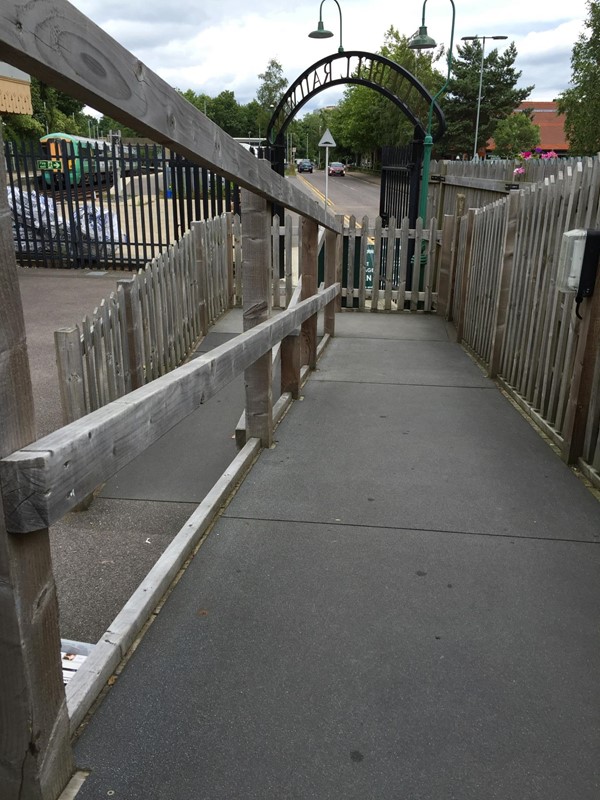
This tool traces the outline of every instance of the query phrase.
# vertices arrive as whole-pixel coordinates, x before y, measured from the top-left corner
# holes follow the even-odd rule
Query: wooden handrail
[[[66,0],[32,3],[27,0],[7,0],[0,9],[0,48],[3,60],[149,137],[256,194],[317,221],[327,228],[340,232],[339,223],[321,205],[272,170],[268,161],[256,158],[132,54]]]
[[[0,461],[2,496],[8,531],[15,533],[34,531],[51,525],[63,516],[98,486],[201,405],[269,350],[337,296],[341,286],[337,283],[309,298],[198,358],[82,418],[15,452]]]

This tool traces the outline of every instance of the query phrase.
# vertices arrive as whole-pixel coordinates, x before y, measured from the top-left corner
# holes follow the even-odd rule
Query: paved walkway
[[[596,800],[600,795],[600,663],[599,620],[600,504],[447,333],[445,324],[435,317],[345,313],[337,316],[337,335],[276,434],[276,447],[264,452],[188,568],[75,745],[76,765],[91,772],[76,800],[371,800]]]

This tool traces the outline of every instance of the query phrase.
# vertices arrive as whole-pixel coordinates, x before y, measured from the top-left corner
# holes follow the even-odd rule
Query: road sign
[[[61,170],[62,164],[60,160],[37,160],[37,168],[41,170]]]
[[[319,147],[336,147],[336,144],[329,129],[326,130],[318,144]]]

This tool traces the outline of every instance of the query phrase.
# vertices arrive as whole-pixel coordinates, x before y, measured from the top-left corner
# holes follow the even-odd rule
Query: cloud
[[[170,4],[160,0],[75,0],[75,5],[170,84],[184,90],[188,88],[214,96],[225,90],[233,91],[239,103],[248,103],[255,97],[259,78],[271,58],[278,59],[290,84],[317,59],[336,51],[339,43],[339,13],[334,3],[324,2],[322,9],[324,25],[334,33],[334,39],[320,40],[308,39],[308,33],[316,27],[320,12],[316,0],[299,0],[291,6],[274,5],[266,0],[256,0],[250,4],[235,0],[200,5],[174,0]],[[509,37],[506,42],[495,42],[502,48],[514,40],[518,51],[516,68],[522,71],[520,86],[535,84],[532,100],[552,99],[569,84],[570,72],[570,55],[587,15],[586,0],[548,0],[541,8],[515,0],[488,5],[466,0],[456,10],[455,43],[463,36],[501,34]],[[386,0],[343,0],[343,44],[346,50],[356,49],[374,52],[382,47],[385,31],[392,25],[406,35],[411,36],[421,23],[421,7],[407,8],[392,7]],[[428,4],[426,20],[430,34],[440,43],[449,45],[452,7],[450,3]],[[324,102],[320,94],[311,107]]]

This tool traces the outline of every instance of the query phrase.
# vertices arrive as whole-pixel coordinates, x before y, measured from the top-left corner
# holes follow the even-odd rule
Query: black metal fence
[[[381,185],[380,196],[380,215],[385,226],[392,215],[398,221],[408,216],[411,225],[415,224],[418,214],[420,178],[423,154],[423,145],[421,141],[416,140],[403,147],[382,147]]]
[[[227,180],[155,144],[127,144],[80,140],[75,142],[55,139],[50,144],[41,142],[5,143],[8,201],[12,212],[14,244],[18,262],[25,266],[69,268],[127,269],[135,270],[155,257],[167,246],[181,237],[193,220],[208,219],[229,210],[239,213],[239,190]]]

